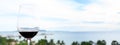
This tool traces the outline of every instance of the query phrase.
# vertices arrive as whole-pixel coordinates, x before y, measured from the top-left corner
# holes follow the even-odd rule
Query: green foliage
[[[58,39],[57,44],[60,44],[60,40],[59,41]]]
[[[89,41],[89,42],[91,45],[95,42],[92,41]]]
[[[1,37],[0,35],[0,45],[7,45],[7,39],[5,37]]]
[[[61,43],[59,39],[56,43],[56,45],[61,45]]]
[[[71,44],[73,45],[91,45],[95,42],[91,41],[82,41],[81,44],[80,44],[76,41],[75,43],[75,41]]]
[[[81,45],[92,45],[92,41],[87,42],[89,41],[83,41],[82,43],[81,41]]]
[[[111,43],[111,45],[119,45],[119,43],[115,40],[114,39]]]
[[[53,39],[52,38],[49,42],[45,39],[41,39],[41,41],[40,39],[36,45],[65,45],[64,41],[60,41],[59,39],[55,44]]]
[[[102,40],[98,40],[97,43],[97,45],[106,45],[106,41],[104,40],[100,41]]]
[[[8,45],[10,45],[11,42],[16,40],[12,39],[7,39],[7,41]]]
[[[45,39],[40,39],[42,40],[37,40],[39,41],[35,44],[38,45],[65,45],[65,43],[62,39],[62,41],[59,40],[55,43],[53,39],[52,38],[49,42]],[[99,45],[106,45],[106,41],[104,40],[99,40],[95,43],[92,41],[83,41],[80,43],[79,43],[76,41],[72,42],[72,44],[70,45],[94,45],[92,44]],[[10,45],[10,42],[15,41],[14,39],[8,39],[5,37],[1,37],[0,35],[0,45]],[[25,40],[23,40],[19,42],[20,43],[16,45],[27,45],[27,41]],[[120,45],[116,40],[113,40],[111,43],[111,45]]]
[[[74,45],[78,45],[80,44],[76,41],[75,43],[75,41],[71,44]]]
[[[21,41],[20,41],[18,45],[27,45],[27,41],[25,40]]]
[[[40,39],[36,45],[47,45],[48,43],[49,42],[45,39],[41,39],[41,41]]]
[[[54,40],[52,38],[48,44],[51,45],[55,45]]]
[[[62,40],[63,41],[58,40],[56,44],[57,45],[65,45],[64,41]]]
[[[62,40],[61,44],[59,45],[65,45],[64,41]]]

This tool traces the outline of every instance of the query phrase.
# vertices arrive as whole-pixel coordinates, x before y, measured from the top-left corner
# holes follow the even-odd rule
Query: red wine
[[[33,38],[37,33],[37,31],[23,31],[19,32],[24,38]]]

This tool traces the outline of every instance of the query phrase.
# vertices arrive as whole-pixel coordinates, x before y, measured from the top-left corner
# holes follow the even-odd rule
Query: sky
[[[0,0],[0,29],[1,29],[0,31],[16,31],[17,23],[17,17],[23,18],[18,22],[20,23],[19,25],[25,26],[27,25],[32,26],[36,26],[40,27],[41,30],[56,31],[119,31],[120,29],[120,5],[119,7],[120,1],[118,0]],[[25,8],[27,5],[29,8]],[[32,7],[29,7],[31,5]]]

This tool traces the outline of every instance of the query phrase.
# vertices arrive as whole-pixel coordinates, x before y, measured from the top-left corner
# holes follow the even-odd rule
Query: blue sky
[[[73,0],[74,2],[82,4],[88,4],[92,3],[92,0]]]
[[[17,16],[20,15],[19,17],[24,17],[23,22],[25,22],[26,22],[26,19],[32,19],[32,22],[31,20],[27,20],[27,22],[28,22],[33,23],[29,25],[35,25],[39,27],[41,28],[39,29],[44,29],[50,31],[115,31],[120,29],[120,14],[119,16],[120,8],[119,3],[120,1],[118,0],[96,0],[98,1],[94,0],[0,0],[0,29],[1,29],[0,31],[14,31],[16,30],[17,22]],[[31,9],[28,11],[24,12],[25,10],[19,13],[18,14],[19,6],[24,4],[30,4],[34,5],[34,11],[30,11],[33,9]],[[23,5],[22,7],[24,7]],[[25,24],[27,23],[23,23]],[[33,15],[30,15],[31,14]]]

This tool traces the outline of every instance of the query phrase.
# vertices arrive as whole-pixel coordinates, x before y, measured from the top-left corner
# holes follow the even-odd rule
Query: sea
[[[78,41],[79,43],[83,41],[90,41],[91,40],[95,43],[99,40],[105,40],[107,43],[107,45],[111,45],[111,43],[114,39],[115,40],[119,42],[120,42],[120,31],[95,31],[81,32],[77,32],[63,31],[39,31],[37,35],[33,38],[32,37],[32,41],[35,41],[36,42],[41,39],[45,39],[45,35],[46,37],[46,38],[48,41],[52,39],[54,39],[55,44],[57,41],[58,40],[62,41],[62,39],[65,43],[65,45],[71,45],[73,41]],[[13,31],[2,31],[1,33],[0,31],[0,35],[3,36],[12,36],[9,38],[11,38],[15,39],[19,41],[24,39],[24,38],[23,36],[20,40],[19,37],[16,36],[20,35],[19,32],[15,31],[11,32]]]

